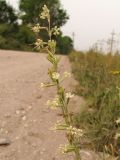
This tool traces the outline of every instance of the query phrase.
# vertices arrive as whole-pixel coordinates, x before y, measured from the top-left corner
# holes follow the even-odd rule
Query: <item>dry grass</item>
[[[81,126],[86,130],[86,136],[90,138],[92,148],[98,151],[106,152],[112,155],[114,155],[120,157],[120,138],[115,139],[116,134],[120,133],[120,125],[116,123],[116,121],[120,116],[120,76],[119,72],[115,72],[119,70],[120,70],[120,55],[118,54],[112,55],[110,54],[104,55],[100,53],[97,53],[93,51],[90,51],[86,53],[76,52],[74,52],[70,54],[70,59],[72,63],[73,71],[74,75],[75,73],[75,78],[79,81],[79,85],[76,88],[76,92],[80,95],[84,96],[87,100],[88,104],[86,108],[83,112],[82,114],[78,114],[75,118],[75,121],[76,125]]]

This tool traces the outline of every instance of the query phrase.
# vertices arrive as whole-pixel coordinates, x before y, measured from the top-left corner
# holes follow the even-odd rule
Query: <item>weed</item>
[[[43,9],[42,13],[40,14],[40,18],[47,21],[48,22],[48,26],[47,27],[43,27],[38,24],[35,26],[33,26],[32,30],[37,34],[39,34],[40,31],[45,30],[48,34],[49,38],[48,42],[47,40],[46,42],[39,38],[38,37],[35,43],[35,47],[37,50],[41,50],[41,49],[47,52],[48,54],[47,58],[48,60],[52,65],[52,67],[48,69],[48,74],[51,80],[51,82],[46,84],[45,83],[41,83],[41,87],[56,87],[57,91],[57,94],[53,100],[49,100],[47,101],[47,105],[51,107],[51,109],[56,109],[59,107],[61,108],[64,121],[56,123],[55,127],[53,128],[56,130],[63,130],[66,132],[66,136],[68,140],[68,144],[67,144],[64,146],[60,146],[60,148],[62,151],[62,153],[74,152],[75,154],[76,160],[81,160],[78,143],[79,138],[82,136],[83,136],[83,131],[73,126],[73,123],[71,115],[68,110],[68,107],[70,99],[74,97],[74,94],[70,92],[66,92],[64,87],[62,85],[63,80],[65,80],[65,78],[70,77],[70,73],[66,72],[60,74],[58,70],[59,66],[59,63],[60,59],[55,55],[56,51],[56,42],[53,38],[52,40],[52,35],[59,35],[60,29],[56,26],[52,28],[51,27],[50,14],[49,10],[45,4],[42,9]]]

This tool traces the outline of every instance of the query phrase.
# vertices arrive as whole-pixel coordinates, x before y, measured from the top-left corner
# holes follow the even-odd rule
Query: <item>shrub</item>
[[[62,36],[60,35],[57,39],[57,52],[61,54],[69,54],[73,49],[73,42],[71,38],[67,36]]]

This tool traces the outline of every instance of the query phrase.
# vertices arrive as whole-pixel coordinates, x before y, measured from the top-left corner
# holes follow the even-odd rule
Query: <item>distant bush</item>
[[[6,42],[6,39],[0,35],[0,48],[3,49]]]
[[[30,29],[29,27],[25,26],[19,26],[15,24],[12,25],[8,24],[0,24],[0,48],[3,49],[20,50],[32,50],[32,45],[35,39],[35,37],[33,33]]]
[[[73,42],[71,38],[67,36],[59,36],[57,39],[57,44],[58,42],[57,48],[57,52],[61,54],[69,54],[73,49]]]
[[[34,34],[29,27],[25,25],[21,25],[20,27],[19,25],[19,31],[16,36],[19,41],[24,44],[28,45],[33,44],[33,43],[35,40],[35,35]]]

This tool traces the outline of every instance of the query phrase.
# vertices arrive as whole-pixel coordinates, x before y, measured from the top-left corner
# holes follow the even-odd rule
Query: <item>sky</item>
[[[73,32],[74,34],[74,44],[76,49],[81,50],[86,50],[98,41],[103,41],[103,39],[107,39],[111,37],[111,33],[113,29],[116,34],[114,38],[116,38],[116,40],[120,40],[119,36],[118,36],[120,32],[120,0],[61,0],[61,3],[63,7],[67,12],[70,18],[68,21],[62,28],[64,35],[67,35],[73,38]],[[18,0],[6,0],[15,7],[19,6],[18,5]]]

